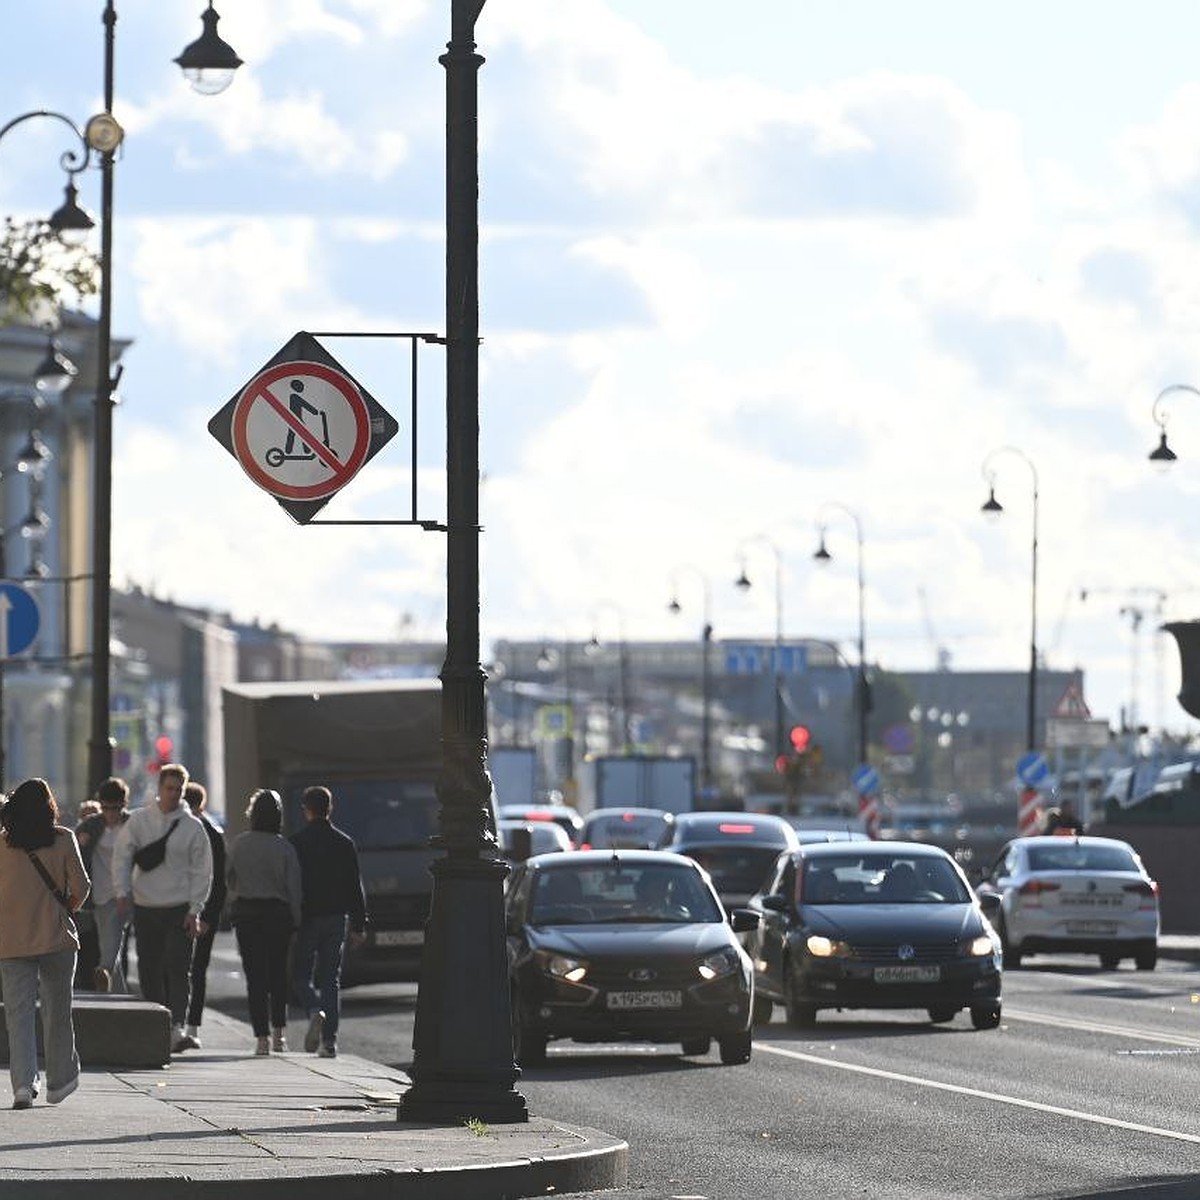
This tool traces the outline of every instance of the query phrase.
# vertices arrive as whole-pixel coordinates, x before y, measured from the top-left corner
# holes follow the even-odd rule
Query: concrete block
[[[88,993],[74,996],[73,1015],[78,1052],[83,1066],[114,1066],[136,1068],[160,1067],[170,1061],[170,1013],[167,1007],[129,995]],[[8,1062],[8,1041],[6,1024],[0,1022],[0,1062]],[[38,1045],[41,1050],[41,1028],[39,1015],[38,1026]]]

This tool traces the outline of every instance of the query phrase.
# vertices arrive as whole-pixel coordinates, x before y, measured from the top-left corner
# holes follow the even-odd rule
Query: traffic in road
[[[1200,967],[1163,958],[1154,973],[1137,972],[1130,963],[1112,973],[1081,957],[1045,955],[1006,975],[1001,1028],[980,1037],[962,1015],[949,1025],[931,1025],[924,1011],[825,1013],[816,1031],[791,1030],[779,1012],[768,1025],[756,1027],[751,1062],[723,1068],[715,1050],[701,1059],[683,1057],[678,1046],[551,1044],[545,1065],[524,1071],[520,1084],[532,1113],[605,1130],[630,1142],[629,1195],[751,1200],[788,1195],[840,1197],[1094,1197],[1114,1195],[1176,1200],[1200,1194],[1200,1113],[1193,1101],[1200,1051]],[[415,984],[378,984],[346,990],[340,1043],[343,1051],[401,1067],[410,1062]],[[216,1004],[235,1012],[245,1003],[235,952],[222,933],[209,980]]]

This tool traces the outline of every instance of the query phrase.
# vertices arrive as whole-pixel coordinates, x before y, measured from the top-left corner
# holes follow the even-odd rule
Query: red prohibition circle
[[[274,366],[257,375],[239,395],[232,418],[232,442],[235,455],[243,469],[256,485],[274,496],[291,500],[316,500],[331,496],[347,484],[366,461],[370,445],[370,416],[364,399],[357,385],[345,375],[323,364],[309,361],[292,361]],[[249,443],[248,424],[251,411],[258,403],[276,407],[282,420],[290,425],[290,415],[279,409],[278,401],[267,393],[270,385],[288,377],[316,378],[330,385],[347,403],[355,424],[354,445],[344,460],[338,460],[298,421],[292,426],[307,446],[331,466],[329,479],[306,485],[288,484],[272,475],[260,461]]]

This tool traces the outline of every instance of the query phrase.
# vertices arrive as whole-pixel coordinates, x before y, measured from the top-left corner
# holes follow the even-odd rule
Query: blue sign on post
[[[20,654],[30,647],[37,635],[40,624],[40,612],[36,601],[30,592],[18,584],[4,580],[0,585],[0,661]]]
[[[852,781],[858,793],[865,796],[873,794],[878,788],[880,784],[880,777],[877,770],[868,764],[863,764],[856,768],[852,775]]]
[[[1039,752],[1029,751],[1018,760],[1017,767],[1017,775],[1020,781],[1028,787],[1035,787],[1045,779],[1049,772],[1049,767],[1044,757]]]

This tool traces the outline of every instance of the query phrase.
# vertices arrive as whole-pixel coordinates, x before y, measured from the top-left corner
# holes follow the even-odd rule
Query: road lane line
[[[1012,1008],[1005,1006],[1003,1012],[1004,1021],[1014,1020],[1088,1032],[1096,1032],[1135,1039],[1200,1049],[1200,1038],[1179,1034],[1162,1033],[1100,1022],[1050,1016]]]
[[[873,1077],[990,1101],[997,1103],[1129,1131],[1200,1145],[1200,1136],[1081,1111],[982,1090],[826,1058],[760,1042],[753,1042],[754,1049],[759,1052]]]

